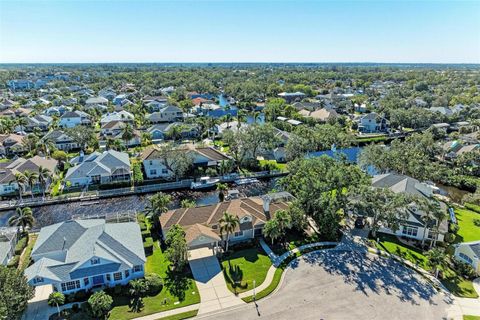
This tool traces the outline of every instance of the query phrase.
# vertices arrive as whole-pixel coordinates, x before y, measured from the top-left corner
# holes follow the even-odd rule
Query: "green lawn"
[[[145,268],[146,273],[156,273],[160,275],[164,282],[164,287],[160,293],[155,296],[148,296],[143,299],[144,307],[141,312],[137,313],[132,312],[129,307],[130,297],[124,296],[114,297],[114,306],[110,314],[110,319],[121,320],[126,320],[176,308],[184,307],[190,305],[195,304],[200,302],[200,298],[197,287],[190,274],[183,273],[179,274],[172,273],[169,269],[169,262],[163,254],[157,243],[155,242],[153,254],[147,257]]]
[[[286,171],[287,169],[287,164],[285,163],[279,163],[275,160],[260,160],[259,162],[260,166],[263,166],[267,164],[270,164],[276,167],[276,169],[282,171]]]
[[[283,242],[278,241],[272,245],[271,242],[268,243],[271,248],[275,254],[280,255],[288,251],[296,248],[302,245],[322,241],[325,239],[321,239],[318,234],[309,235],[305,233],[292,230],[287,232],[287,233]]]
[[[480,316],[466,315],[464,315],[463,318],[463,320],[480,320]]]
[[[480,224],[480,214],[474,211],[466,209],[456,207],[455,212],[458,223],[459,229],[455,241],[456,243],[473,241],[480,240],[480,226],[475,226],[475,220],[478,220]]]
[[[427,260],[422,251],[416,248],[408,246],[398,241],[397,237],[390,235],[381,233],[377,233],[377,237],[381,241],[376,243],[377,248],[401,257],[421,267],[426,270],[430,269],[427,264]]]
[[[26,247],[20,260],[19,266],[19,270],[24,270],[29,266],[31,258],[30,259],[31,252],[34,246],[38,236],[35,234],[30,234],[29,237],[29,241]]]
[[[268,256],[259,248],[251,248],[237,251],[222,259],[221,263],[227,286],[231,292],[238,293],[244,292],[253,289],[253,280],[255,280],[257,286],[263,283],[268,271],[272,264]]]
[[[379,233],[378,236],[380,243],[376,243],[377,248],[401,257],[415,264],[428,271],[431,269],[427,263],[427,259],[419,249],[405,245],[399,242],[397,238],[394,236]],[[444,279],[441,280],[442,284],[453,294],[460,297],[471,298],[479,297],[478,296],[473,286],[472,281],[466,279],[456,274],[454,270],[447,268],[444,272]]]

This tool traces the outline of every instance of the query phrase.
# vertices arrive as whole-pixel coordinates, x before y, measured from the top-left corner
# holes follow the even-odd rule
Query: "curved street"
[[[278,291],[257,303],[257,308],[254,303],[219,313],[202,316],[201,319],[256,319],[354,319],[358,320],[377,319],[445,319],[451,316],[452,302],[448,297],[438,292],[417,273],[392,260],[361,252],[329,250],[313,252],[293,261],[286,271],[284,279]]]

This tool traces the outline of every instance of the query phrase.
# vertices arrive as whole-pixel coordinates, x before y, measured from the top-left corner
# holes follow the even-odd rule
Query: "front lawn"
[[[235,293],[240,293],[253,289],[253,280],[255,280],[256,286],[258,286],[263,283],[268,271],[272,264],[268,256],[264,253],[262,249],[255,247],[256,248],[243,249],[232,253],[223,257],[221,263],[228,289]]]
[[[403,258],[419,266],[425,270],[430,271],[431,269],[427,263],[427,259],[420,249],[408,246],[400,242],[396,237],[391,235],[378,233],[377,235],[380,240],[380,243],[376,243],[377,248]],[[444,277],[441,281],[444,286],[453,294],[460,297],[470,298],[474,298],[478,297],[473,285],[472,281],[463,278],[450,268],[446,268],[444,271]]]
[[[377,248],[379,249],[398,256],[403,258],[417,265],[426,270],[430,269],[427,264],[427,258],[423,254],[421,250],[407,245],[402,243],[398,240],[396,236],[381,233],[377,233],[377,238],[381,241],[376,243]]]
[[[284,170],[285,172],[287,168],[287,164],[285,163],[279,163],[275,160],[260,160],[259,163],[260,166],[263,167],[266,165],[270,165],[274,168],[283,172]]]
[[[292,250],[302,245],[316,242],[325,241],[325,239],[321,239],[319,235],[314,233],[315,234],[309,235],[304,232],[300,232],[292,229],[287,232],[284,240],[278,240],[272,245],[271,241],[267,239],[265,240],[275,254],[280,255],[290,250]]]
[[[463,318],[463,320],[480,320],[480,316],[466,315],[464,315]]]
[[[131,298],[127,296],[114,296],[113,308],[110,314],[110,319],[121,320],[126,320],[168,310],[183,307],[190,305],[195,304],[200,302],[200,297],[195,282],[190,273],[185,272],[178,274],[171,272],[169,268],[170,262],[165,258],[157,242],[154,246],[153,254],[147,257],[147,261],[145,265],[145,270],[146,274],[151,273],[156,273],[160,275],[164,282],[164,287],[160,293],[154,296],[148,296],[143,299],[144,306],[140,312],[136,313],[131,311],[129,304]]]
[[[475,241],[480,239],[480,225],[475,225],[475,221],[478,220],[477,224],[480,223],[480,214],[474,211],[457,207],[454,209],[459,228],[456,236],[455,243]]]

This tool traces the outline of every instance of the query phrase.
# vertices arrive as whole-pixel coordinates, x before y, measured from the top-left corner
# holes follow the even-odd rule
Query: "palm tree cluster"
[[[22,195],[25,191],[27,187],[30,189],[32,200],[34,197],[34,188],[38,183],[42,189],[43,198],[45,198],[45,193],[49,183],[51,181],[52,175],[49,169],[39,166],[38,172],[32,171],[28,171],[28,170],[23,173],[19,172],[15,173],[14,180],[11,181],[11,184],[15,183],[17,185],[20,201],[22,201]]]
[[[24,233],[27,227],[32,227],[35,221],[32,210],[30,207],[25,207],[23,208],[17,207],[15,213],[12,217],[9,218],[8,222],[9,226],[14,226],[21,227],[22,229],[22,233]]]

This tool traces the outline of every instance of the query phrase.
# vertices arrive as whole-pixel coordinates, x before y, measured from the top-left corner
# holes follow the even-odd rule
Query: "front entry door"
[[[102,275],[98,275],[100,276],[94,276],[93,279],[93,284],[94,286],[99,285],[105,284],[104,283],[104,276]]]

